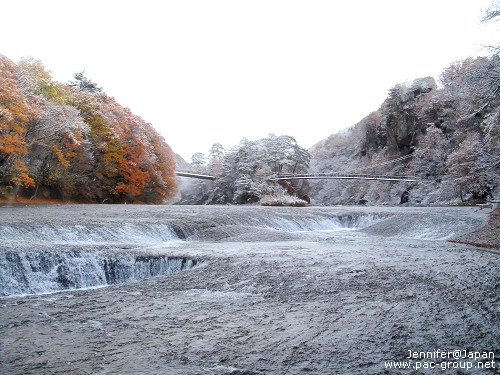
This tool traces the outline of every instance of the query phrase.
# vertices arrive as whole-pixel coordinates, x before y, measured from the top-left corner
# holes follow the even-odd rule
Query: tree
[[[225,150],[221,143],[217,142],[213,144],[209,152],[209,157],[219,159],[217,160],[221,160],[223,159]]]
[[[448,156],[447,163],[450,173],[455,183],[460,190],[472,194],[473,199],[486,198],[493,188],[494,181],[489,181],[488,174],[489,165],[491,161],[490,156],[487,152],[484,144],[481,139],[481,136],[476,132],[469,132],[456,151]],[[498,163],[496,166],[498,172]]]
[[[484,10],[483,15],[481,22],[486,23],[492,21],[498,21],[498,20],[500,16],[500,1],[498,0],[494,0],[488,8]],[[492,53],[497,54],[500,52],[500,45],[493,45],[487,47]]]
[[[0,184],[7,187],[29,187],[34,186],[35,182],[28,174],[28,169],[25,163],[24,158],[28,151],[25,134],[29,123],[29,117],[33,112],[24,94],[19,87],[15,75],[16,70],[14,65],[6,58],[0,58]]]
[[[0,121],[0,162],[5,162],[9,156],[19,156],[24,155],[27,151],[27,147],[25,137],[26,129],[29,122],[28,114],[29,112],[29,107],[25,96],[18,86],[17,82],[14,77],[15,71],[15,67],[5,57],[0,60]]]
[[[214,203],[225,203],[232,202],[234,194],[236,190],[236,181],[240,176],[237,166],[237,160],[238,148],[234,147],[225,152],[224,157],[221,163],[221,168],[219,176],[217,180],[215,180],[213,197],[212,199]]]
[[[31,57],[27,58],[22,58],[20,62],[17,64],[16,75],[19,85],[23,91],[33,103],[36,103],[43,98],[55,101],[59,104],[65,104],[68,96],[63,84],[53,81],[51,74],[45,67],[42,62]]]
[[[217,177],[220,176],[222,167],[222,161],[224,157],[225,150],[223,146],[218,142],[217,142],[212,145],[212,147],[209,152],[208,171],[208,172]]]
[[[121,202],[125,201],[132,202],[136,201],[145,202],[160,203],[166,198],[175,194],[176,187],[175,182],[175,165],[171,149],[152,127],[141,118],[133,114],[128,108],[124,108],[112,98],[100,93],[101,109],[102,117],[110,132],[104,139],[107,146],[103,155],[104,168],[103,172],[109,181],[108,188],[113,200]]]
[[[191,166],[192,164],[194,170],[200,172],[202,172],[204,167],[206,163],[206,160],[204,154],[200,152],[196,152],[198,153],[193,154],[191,160]]]
[[[261,192],[257,183],[254,182],[251,175],[245,174],[240,175],[235,184],[236,186],[236,192],[235,190],[233,201],[240,204],[258,202],[261,195]]]
[[[485,10],[483,15],[482,22],[487,22],[493,20],[494,20],[498,17],[500,17],[500,0],[496,0],[491,3],[490,7]]]
[[[415,174],[419,176],[424,180],[430,180],[440,183],[444,177],[448,174],[448,169],[446,164],[446,160],[448,153],[448,141],[444,133],[438,128],[434,126],[428,127],[425,135],[420,138],[416,154],[419,156],[412,160],[412,168]]]
[[[97,86],[97,84],[93,82],[84,75],[86,71],[82,71],[74,74],[75,81],[70,81],[69,84],[70,86],[79,88],[80,90],[85,91],[92,93],[98,93],[102,91],[102,88]]]
[[[146,183],[143,193],[146,202],[157,203],[163,203],[164,199],[173,197],[177,191],[177,187],[175,169],[175,163],[172,150],[162,137],[149,125],[147,128],[147,136],[152,149],[147,154],[151,162],[149,170],[150,178]]]

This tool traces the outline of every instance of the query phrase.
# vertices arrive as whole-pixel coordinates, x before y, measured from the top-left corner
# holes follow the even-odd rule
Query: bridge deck
[[[395,181],[413,182],[417,181],[416,177],[410,176],[383,176],[379,175],[357,174],[346,174],[324,173],[319,173],[317,174],[278,174],[278,176],[269,180],[271,181],[288,180],[311,179],[343,179],[366,180]],[[176,171],[176,176],[210,180],[216,180],[215,176],[185,171]]]
[[[275,178],[271,179],[271,181],[285,180],[302,179],[344,179],[367,180],[395,181],[413,182],[417,181],[416,177],[410,176],[386,176],[376,175],[354,174],[328,174],[321,173],[317,174],[282,174]]]
[[[176,174],[177,176],[194,178],[201,179],[211,180],[215,180],[215,177],[210,175],[201,174],[197,173],[180,171],[176,171]]]

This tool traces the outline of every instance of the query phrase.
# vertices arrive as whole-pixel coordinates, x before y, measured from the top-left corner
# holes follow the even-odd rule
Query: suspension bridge
[[[214,176],[187,171],[175,171],[176,175],[182,177],[186,177],[200,179],[210,180],[214,180],[217,178]]]
[[[272,181],[289,180],[312,179],[336,179],[345,180],[349,179],[358,180],[369,180],[392,181],[398,181],[413,182],[417,181],[416,177],[410,176],[393,176],[381,175],[359,174],[347,174],[325,173],[318,173],[316,174],[278,174],[278,176],[270,179]]]
[[[279,173],[268,180],[272,181],[293,180],[312,180],[316,179],[361,180],[395,181],[412,182],[416,182],[417,178],[414,176],[393,176],[385,175],[363,174],[322,173],[302,174],[287,173],[289,174]],[[427,149],[422,150],[413,152],[413,153],[365,167],[360,169],[360,171],[373,169],[385,165],[401,161],[416,156]],[[210,180],[215,180],[218,178],[211,175],[201,174],[196,172],[186,171],[176,171],[176,176]]]
[[[291,180],[333,179],[345,180],[349,179],[356,180],[368,180],[391,181],[396,181],[413,182],[417,181],[416,177],[410,176],[393,176],[381,175],[359,174],[347,174],[325,173],[319,173],[315,174],[278,174],[268,180],[272,181]],[[215,176],[186,171],[176,171],[176,176],[210,180],[217,180]]]

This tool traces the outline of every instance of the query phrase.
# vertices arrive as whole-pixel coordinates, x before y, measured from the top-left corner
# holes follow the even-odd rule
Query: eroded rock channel
[[[314,207],[297,209],[253,207],[79,206],[0,207],[0,249],[2,256],[14,259],[10,264],[37,264],[25,254],[56,254],[60,257],[91,256],[99,260],[101,280],[126,279],[120,264],[140,264],[135,272],[140,273],[167,267],[172,259],[179,269],[185,259],[185,270],[168,275],[92,289],[74,289],[48,294],[0,298],[0,374],[213,374],[242,373],[279,374],[426,373],[421,371],[388,371],[386,361],[404,361],[409,351],[458,350],[487,351],[499,356],[500,259],[498,252],[481,250],[469,245],[450,243],[446,239],[474,230],[487,221],[488,211],[470,208]],[[50,255],[47,268],[57,277],[59,264],[68,264],[73,273],[79,266]],[[493,373],[475,368],[467,371],[474,374]],[[197,261],[196,266],[188,269],[189,260]],[[459,373],[451,369],[440,373]],[[62,283],[73,284],[61,277]]]

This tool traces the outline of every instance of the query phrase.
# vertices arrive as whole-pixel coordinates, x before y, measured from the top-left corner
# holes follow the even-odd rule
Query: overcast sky
[[[491,4],[491,0],[360,0],[356,1],[290,0],[180,0],[176,1],[48,0],[0,0],[3,15],[0,24],[0,52],[16,62],[23,56],[31,56],[42,61],[55,79],[62,82],[70,81],[75,72],[85,70],[86,76],[103,87],[104,91],[155,127],[165,138],[173,150],[189,161],[194,152],[207,153],[213,143],[220,142],[227,148],[236,145],[242,138],[257,139],[271,133],[293,135],[301,146],[308,148],[333,133],[353,125],[380,106],[392,86],[426,76],[438,77],[443,68],[455,61],[489,54],[481,46],[499,42],[498,24],[480,24],[481,12]]]

